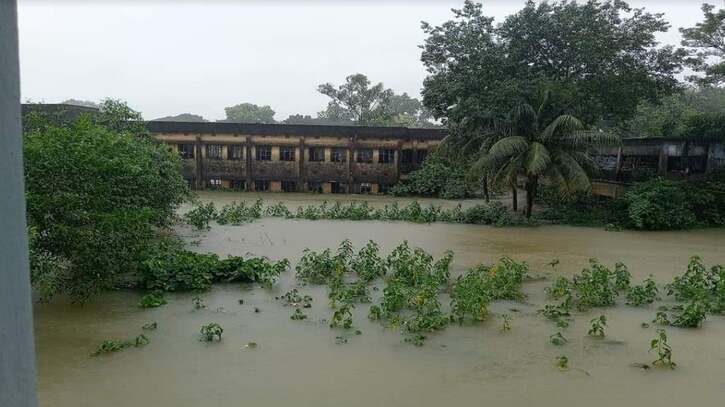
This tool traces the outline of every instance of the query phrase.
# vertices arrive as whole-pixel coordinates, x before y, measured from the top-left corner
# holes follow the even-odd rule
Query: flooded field
[[[522,303],[503,301],[492,304],[491,312],[512,314],[511,331],[501,332],[501,320],[492,315],[485,323],[467,326],[452,325],[430,337],[422,348],[403,343],[398,330],[388,330],[366,318],[368,305],[357,306],[353,322],[363,335],[350,335],[346,344],[335,343],[340,330],[330,329],[325,321],[331,314],[324,287],[299,286],[291,270],[271,290],[249,285],[221,285],[201,295],[207,308],[194,310],[191,293],[167,295],[168,305],[146,311],[137,307],[141,292],[113,292],[82,307],[61,302],[36,306],[35,318],[41,406],[215,406],[238,405],[263,406],[438,406],[453,403],[460,405],[556,406],[567,405],[611,406],[720,405],[725,394],[725,317],[709,316],[700,329],[668,328],[676,370],[631,368],[633,362],[650,363],[656,356],[647,352],[656,327],[642,328],[641,323],[653,320],[656,306],[633,308],[622,305],[575,314],[575,322],[564,332],[569,341],[565,346],[553,346],[547,339],[559,329],[536,313],[547,301],[543,290],[551,281],[536,281],[523,284],[528,299]],[[491,263],[504,254],[528,263],[532,273],[549,273],[552,259],[559,259],[558,272],[568,275],[580,271],[592,256],[607,264],[624,261],[637,283],[651,274],[661,285],[684,271],[690,255],[701,254],[706,264],[725,263],[725,229],[678,232],[607,232],[600,229],[559,226],[512,228],[437,223],[428,225],[395,222],[315,221],[266,218],[243,226],[215,226],[207,232],[178,229],[193,250],[228,255],[263,255],[274,259],[289,258],[294,266],[304,248],[319,249],[333,247],[347,237],[358,248],[371,238],[380,244],[385,255],[405,239],[439,257],[447,248],[454,251],[453,276],[478,263]],[[127,339],[142,333],[141,326],[157,320],[158,330],[146,333],[151,343],[145,347],[96,358],[88,357],[104,339]],[[274,299],[293,286],[314,297],[307,321],[290,321],[292,310]],[[340,196],[262,194],[266,201],[283,200],[290,206],[336,199]],[[215,321],[225,328],[222,342],[206,344],[199,341],[200,326]],[[602,313],[609,318],[606,339],[588,338],[589,320]],[[222,204],[241,199],[256,200],[256,194],[203,194],[202,198]],[[555,366],[556,356],[567,355],[570,368],[564,372]],[[374,198],[371,204],[386,204],[391,198]],[[259,345],[254,350],[245,347],[251,340]],[[456,205],[446,201],[430,201],[435,204]]]

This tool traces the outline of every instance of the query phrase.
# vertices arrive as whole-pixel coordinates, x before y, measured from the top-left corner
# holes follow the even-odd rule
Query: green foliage
[[[351,202],[347,204],[336,202],[331,205],[326,202],[318,205],[300,206],[293,212],[281,202],[265,207],[260,199],[250,206],[246,202],[227,204],[218,211],[209,204],[198,204],[183,216],[185,221],[198,229],[207,229],[210,221],[214,220],[221,224],[240,225],[265,216],[313,220],[325,219],[342,220],[378,220],[405,221],[417,223],[446,222],[452,223],[485,224],[499,226],[507,226],[527,223],[509,213],[504,205],[498,202],[477,205],[464,209],[460,205],[454,208],[448,209],[432,205],[423,208],[416,200],[401,208],[396,202],[379,209],[372,207],[366,202]]]
[[[282,297],[276,297],[276,298],[283,301],[285,306],[291,306],[297,308],[310,308],[313,300],[311,296],[307,295],[303,295],[295,288],[285,293]]]
[[[725,38],[722,28],[725,21],[725,9],[715,10],[715,6],[708,4],[701,4],[704,17],[702,22],[698,22],[694,27],[680,29],[683,39],[681,44],[689,48],[689,57],[686,61],[689,67],[705,75],[702,76],[690,76],[690,80],[702,85],[718,85],[725,81],[725,63],[723,59],[725,52],[723,45]]]
[[[501,114],[520,99],[530,99],[542,82],[555,86],[565,96],[557,108],[569,107],[587,123],[595,123],[602,119],[618,121],[632,116],[639,100],[652,99],[671,92],[679,86],[676,78],[685,52],[664,46],[657,46],[656,35],[669,27],[663,16],[642,11],[633,12],[625,2],[571,2],[565,1],[527,2],[521,10],[504,18],[502,24],[494,25],[494,17],[484,15],[486,8],[479,3],[467,0],[461,10],[453,10],[453,18],[438,26],[422,23],[426,36],[421,59],[429,74],[424,82],[423,101],[437,118],[443,118],[446,123],[478,130],[491,118],[487,113]]]
[[[244,258],[239,256],[231,256],[226,259],[220,259],[216,254],[201,254],[182,249],[173,242],[163,242],[150,249],[139,273],[140,283],[145,289],[165,291],[206,290],[215,282],[257,282],[267,286],[273,284],[281,273],[289,267],[289,262],[285,259],[276,262],[272,262],[265,258],[261,257]]]
[[[154,321],[155,322],[144,324],[142,327],[143,330],[156,330],[158,327],[158,323]]]
[[[566,356],[562,355],[556,358],[556,366],[560,369],[564,370],[568,369],[568,359]]]
[[[197,296],[196,296],[192,298],[192,304],[193,302],[194,309],[198,310],[206,308],[206,305],[204,301],[201,297]]]
[[[668,338],[664,329],[657,329],[657,337],[651,340],[650,345],[650,352],[655,351],[658,358],[652,362],[652,365],[658,367],[665,367],[673,369],[677,366],[672,360],[672,349],[668,342]]]
[[[330,321],[330,328],[341,328],[348,329],[352,327],[352,310],[355,305],[349,302],[345,302],[339,306],[335,309],[332,317]]]
[[[201,335],[201,340],[205,342],[210,342],[214,341],[215,336],[217,339],[217,341],[221,341],[223,332],[223,327],[219,324],[213,322],[202,326],[200,331]]]
[[[630,287],[626,295],[628,305],[636,306],[640,306],[653,303],[657,298],[659,291],[654,280],[649,276],[642,284]]]
[[[269,105],[260,106],[250,103],[242,103],[234,106],[225,107],[226,121],[224,122],[248,123],[275,123],[274,117],[275,113]]]
[[[292,315],[291,314],[290,319],[297,321],[307,319],[307,315],[303,313],[301,309],[300,308],[296,308]]]
[[[124,350],[130,347],[141,347],[145,346],[149,343],[149,339],[145,335],[141,334],[132,340],[121,341],[107,340],[103,341],[96,350],[90,356],[97,356],[105,354],[113,353]]]
[[[701,326],[702,322],[706,319],[706,315],[709,309],[709,305],[705,300],[695,299],[683,306],[679,306],[675,309],[679,311],[671,322],[671,326],[686,328],[696,328]]]
[[[203,203],[197,205],[192,209],[184,214],[183,217],[184,221],[189,224],[200,230],[209,229],[209,224],[211,221],[216,219],[217,215],[215,206],[213,202],[209,202],[205,204]]]
[[[465,178],[466,174],[465,169],[460,163],[447,159],[441,154],[435,152],[427,156],[420,168],[410,173],[408,177],[398,182],[393,188],[391,193],[400,196],[413,195],[438,197],[446,199],[457,199],[466,198],[472,194]]]
[[[153,308],[161,306],[167,303],[166,299],[164,297],[162,292],[152,292],[143,296],[139,302],[139,306],[143,308]]]
[[[550,343],[554,345],[559,346],[565,345],[568,341],[563,335],[561,332],[557,332],[549,337],[549,339]]]
[[[181,176],[181,161],[165,145],[129,132],[108,129],[84,118],[63,127],[45,126],[29,131],[24,135],[24,152],[28,223],[38,232],[33,242],[35,251],[41,258],[32,260],[36,269],[32,271],[33,281],[51,289],[46,294],[67,293],[76,301],[82,301],[104,289],[114,287],[121,275],[138,268],[148,245],[159,236],[159,227],[168,226],[174,218],[176,207],[188,197],[188,186]],[[48,267],[48,260],[52,260],[63,267]]]
[[[678,301],[686,301],[690,303],[686,308],[691,315],[699,315],[702,308],[706,312],[717,313],[717,314],[725,312],[725,267],[722,265],[715,265],[709,268],[705,266],[700,257],[694,255],[690,260],[686,272],[680,276],[676,276],[671,283],[666,286],[668,296],[673,294]]]
[[[630,274],[624,264],[620,263],[616,263],[615,270],[611,270],[604,265],[600,263],[595,259],[590,259],[590,268],[585,269],[578,275],[574,276],[572,283],[573,287],[572,293],[575,305],[580,309],[588,309],[594,307],[604,307],[614,305],[617,295],[629,288]]]
[[[588,332],[589,336],[601,337],[605,337],[605,328],[607,325],[607,320],[605,315],[600,315],[599,317],[595,318],[590,321],[591,326]]]
[[[657,178],[646,182],[639,183],[627,191],[624,198],[628,207],[628,213],[634,227],[638,229],[656,230],[671,229],[685,229],[693,227],[697,224],[697,219],[693,211],[690,195],[681,182],[666,180],[662,178]]]
[[[468,317],[477,321],[485,320],[488,312],[487,307],[490,301],[497,300],[520,300],[524,298],[521,288],[524,279],[527,274],[528,268],[525,263],[518,263],[507,257],[502,257],[499,262],[491,266],[480,265],[467,271],[464,275],[459,276],[451,291],[451,319],[461,323]]]

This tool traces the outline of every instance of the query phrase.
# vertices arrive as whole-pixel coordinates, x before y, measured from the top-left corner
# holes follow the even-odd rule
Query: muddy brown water
[[[492,313],[507,313],[513,316],[511,332],[501,332],[501,320],[494,316],[480,325],[452,326],[431,336],[420,349],[402,342],[400,332],[366,320],[368,305],[357,306],[353,323],[363,335],[350,335],[346,344],[335,344],[340,331],[329,328],[323,320],[331,316],[324,287],[300,287],[315,298],[307,321],[290,321],[291,310],[273,299],[297,284],[291,271],[271,290],[248,285],[220,285],[201,295],[207,308],[194,311],[190,293],[166,295],[170,304],[149,311],[137,308],[140,292],[112,292],[83,307],[59,301],[34,307],[39,377],[38,386],[41,406],[285,406],[415,406],[468,405],[549,406],[576,405],[603,406],[619,405],[660,406],[720,405],[725,395],[725,317],[710,316],[700,329],[668,329],[676,370],[644,370],[628,366],[634,362],[651,362],[655,356],[646,352],[656,327],[642,328],[640,323],[653,319],[656,307],[631,308],[624,305],[577,314],[573,325],[562,331],[570,343],[554,347],[547,338],[559,329],[535,313],[546,301],[543,290],[549,281],[525,283],[526,302],[497,302],[491,306]],[[725,230],[645,233],[639,232],[607,232],[599,229],[559,226],[502,229],[484,226],[443,224],[422,225],[399,222],[308,221],[267,218],[242,226],[216,226],[203,234],[179,228],[194,250],[215,252],[220,255],[249,253],[277,259],[287,256],[294,264],[304,248],[320,249],[334,246],[347,237],[358,247],[370,239],[377,241],[386,254],[404,239],[438,256],[448,249],[455,251],[452,275],[478,263],[489,263],[504,255],[529,262],[532,272],[547,273],[551,259],[559,259],[558,273],[577,273],[592,256],[610,264],[620,260],[628,265],[636,283],[651,274],[661,284],[683,271],[690,255],[700,254],[708,264],[725,262]],[[146,347],[95,358],[88,356],[104,339],[127,339],[142,333],[141,325],[157,320],[158,330],[146,333],[151,342]],[[206,344],[198,341],[200,325],[214,321],[225,327],[221,343]],[[590,319],[602,314],[608,317],[607,338],[599,340],[586,337]],[[289,205],[320,202],[320,196],[294,196]],[[562,372],[555,365],[556,356],[568,356],[570,369]],[[235,198],[233,194],[204,194],[202,198],[218,201]],[[390,203],[392,198],[376,198],[378,204]],[[256,349],[244,348],[251,340],[259,345]],[[271,194],[276,199],[284,199],[282,194]]]

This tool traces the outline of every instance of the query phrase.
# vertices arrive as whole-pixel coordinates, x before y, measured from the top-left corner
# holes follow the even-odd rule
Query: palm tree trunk
[[[511,187],[512,189],[512,208],[515,213],[518,209],[518,201],[517,188],[515,183],[512,183]]]
[[[535,177],[527,180],[526,187],[526,218],[530,218],[532,214],[533,205],[537,189],[538,183],[538,179]]]
[[[488,179],[486,175],[485,174],[482,178],[482,183],[484,198],[487,204],[490,200],[490,196],[488,183]]]

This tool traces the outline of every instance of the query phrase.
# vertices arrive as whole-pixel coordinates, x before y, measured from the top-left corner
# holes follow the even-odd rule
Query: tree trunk
[[[490,196],[487,176],[484,175],[482,179],[482,183],[484,198],[487,204],[490,200]]]
[[[538,181],[536,177],[531,179],[527,180],[526,187],[526,218],[530,218],[532,214],[533,205],[537,189]]]
[[[512,208],[515,213],[518,209],[518,203],[517,188],[515,183],[514,182],[511,186],[512,190]]]

